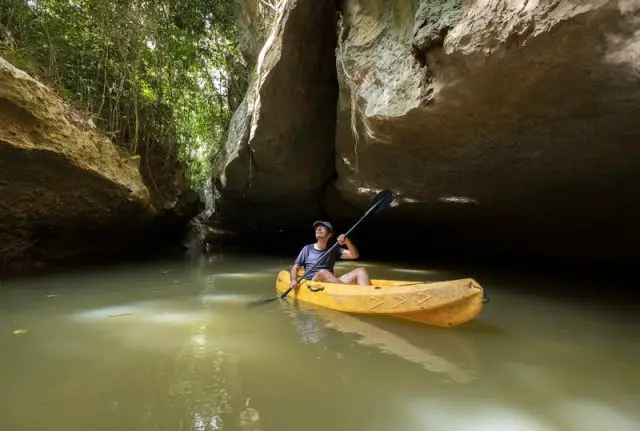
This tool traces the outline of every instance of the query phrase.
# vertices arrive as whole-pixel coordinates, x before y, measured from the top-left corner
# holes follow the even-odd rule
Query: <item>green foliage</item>
[[[0,4],[0,22],[11,34],[16,43],[12,48],[0,44],[0,54],[27,72],[52,85],[77,106],[87,111],[97,125],[111,135],[120,146],[143,157],[149,175],[160,167],[167,171],[173,169],[175,160],[186,161],[193,187],[201,191],[210,172],[211,160],[222,144],[234,105],[231,95],[245,92],[246,76],[243,60],[237,47],[238,37],[234,23],[234,0],[3,0]]]

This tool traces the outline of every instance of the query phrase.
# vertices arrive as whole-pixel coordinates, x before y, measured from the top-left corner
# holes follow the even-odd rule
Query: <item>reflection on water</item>
[[[456,329],[435,328],[391,318],[356,317],[294,301],[275,301],[262,307],[246,309],[246,302],[274,295],[277,271],[290,265],[290,259],[252,258],[217,255],[193,262],[163,262],[3,283],[0,295],[0,430],[98,431],[107,430],[173,431],[178,430],[306,430],[432,430],[436,431],[523,430],[640,430],[640,343],[635,308],[591,302],[531,293],[514,293],[518,283],[541,287],[541,281],[509,280],[498,274],[476,277],[494,298],[475,322]],[[423,268],[384,266],[367,263],[373,277],[413,280],[438,280],[470,275]],[[16,328],[28,329],[26,333],[13,334]],[[545,280],[543,286],[550,286],[558,280]],[[355,263],[341,263],[346,270]]]
[[[446,358],[439,356],[425,347],[418,347],[402,337],[384,328],[385,319],[373,318],[374,322],[366,322],[364,317],[357,317],[347,314],[320,308],[296,301],[293,308],[283,304],[283,308],[289,308],[286,312],[294,321],[302,342],[309,343],[316,343],[322,340],[324,328],[331,328],[344,333],[354,334],[358,336],[357,342],[362,345],[375,347],[386,353],[392,354],[411,362],[421,365],[425,369],[432,372],[446,374],[453,383],[468,383],[476,378],[476,373],[472,370],[452,362]],[[465,342],[460,332],[450,331],[446,333],[428,334],[432,340],[435,334],[439,339],[440,343],[432,346],[436,348],[445,344]]]

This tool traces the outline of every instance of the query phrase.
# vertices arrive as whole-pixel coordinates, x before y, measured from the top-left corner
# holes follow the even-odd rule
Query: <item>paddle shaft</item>
[[[380,203],[380,201],[367,210],[367,212],[344,234],[347,238],[351,232],[364,220],[371,214]],[[308,271],[313,270],[325,257],[329,253],[340,243],[336,241],[329,249],[324,252],[320,258]],[[288,288],[279,298],[285,298],[291,290],[304,278],[304,274],[296,279],[296,284]]]

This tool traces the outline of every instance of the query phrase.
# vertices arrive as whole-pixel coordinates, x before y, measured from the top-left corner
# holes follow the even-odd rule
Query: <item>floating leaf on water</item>
[[[18,329],[13,331],[13,334],[20,335],[18,334],[23,334],[27,333],[27,329]]]
[[[260,416],[258,411],[252,408],[248,407],[244,409],[246,410],[240,411],[238,423],[241,429],[246,430],[260,430]]]

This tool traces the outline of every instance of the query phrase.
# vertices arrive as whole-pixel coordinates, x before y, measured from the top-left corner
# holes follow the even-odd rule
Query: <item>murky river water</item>
[[[0,431],[107,431],[188,430],[366,431],[594,430],[640,430],[640,321],[635,304],[602,306],[598,301],[572,301],[571,295],[549,296],[535,291],[554,291],[553,280],[544,283],[423,268],[375,265],[368,266],[373,277],[409,280],[437,280],[474,275],[493,298],[478,319],[464,328],[442,329],[388,319],[361,318],[279,301],[257,308],[245,309],[245,302],[273,295],[276,271],[290,264],[290,259],[211,256],[200,263],[180,261],[139,264],[23,280],[7,281],[0,286]]]

